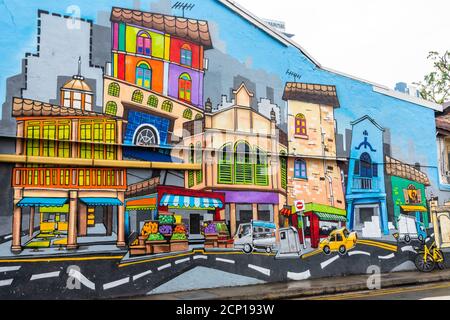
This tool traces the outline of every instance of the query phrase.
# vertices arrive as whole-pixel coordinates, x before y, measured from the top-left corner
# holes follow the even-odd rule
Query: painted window
[[[192,120],[193,116],[193,113],[191,109],[186,109],[183,114],[183,118],[187,119],[188,120]]]
[[[136,70],[136,85],[143,88],[151,90],[152,86],[152,70],[149,64],[145,62],[141,62],[137,65]]]
[[[195,116],[195,120],[202,120],[203,119],[203,115],[202,114],[198,114]]]
[[[179,99],[183,101],[190,102],[191,102],[191,97],[192,81],[190,76],[186,73],[185,73],[180,76],[179,81]]]
[[[136,44],[137,42],[137,47],[136,51],[138,55],[139,54],[149,56],[151,55],[151,51],[152,41],[151,36],[146,32],[143,31],[139,33],[138,32]]]
[[[115,160],[117,153],[115,144],[116,142],[116,124],[114,121],[84,120],[79,123],[79,134],[81,143],[80,150],[80,157],[83,159],[100,159]]]
[[[149,96],[147,103],[147,105],[151,107],[156,108],[158,107],[158,98],[154,95],[150,95],[152,96]]]
[[[62,121],[41,121],[31,122],[26,124],[26,154],[30,156],[58,157],[62,157],[66,158],[70,157],[70,127],[71,129],[70,121],[64,120]]]
[[[233,153],[232,146],[231,144],[226,144],[228,145],[223,146],[219,152],[218,157],[218,182],[221,184],[232,184],[233,182],[233,164],[232,157]]]
[[[202,164],[203,162],[203,155],[202,144],[201,142],[197,142],[196,145],[196,151],[195,149],[196,155],[196,163],[198,164]],[[197,184],[198,184],[202,183],[203,179],[203,170],[200,170],[196,171],[196,180]]]
[[[235,153],[234,180],[235,184],[244,184],[249,185],[253,184],[253,166],[251,163],[251,150],[250,145],[246,142],[237,142],[235,149]]]
[[[146,126],[143,126],[136,132],[135,137],[134,143],[136,146],[140,146],[147,147],[154,146],[159,144],[158,135],[154,128],[148,125],[144,125]]]
[[[112,116],[116,116],[117,114],[117,104],[115,102],[111,101],[106,104],[106,108],[105,113]]]
[[[138,90],[135,90],[133,93],[132,97],[132,101],[138,103],[142,103],[143,101],[143,96],[144,98],[142,91]]]
[[[88,111],[92,111],[93,97],[93,95],[89,94],[85,94],[85,97],[84,106],[83,110]]]
[[[108,93],[110,96],[119,97],[120,93],[120,87],[118,83],[112,82],[114,83],[110,83],[108,87]]]
[[[367,153],[363,153],[360,158],[359,164],[360,166],[360,175],[361,177],[372,178],[373,176],[373,171],[372,160],[369,154]]]
[[[294,169],[294,177],[298,179],[307,179],[307,166],[306,161],[305,161],[302,159],[297,159],[295,160]]]
[[[69,158],[71,154],[70,145],[70,122],[66,122],[68,123],[60,123],[58,127],[58,157],[67,158]]]
[[[181,58],[180,62],[183,66],[184,65],[191,67],[192,65],[192,51],[191,47],[187,44],[184,44],[181,49]]]
[[[56,123],[54,122],[45,122],[43,128],[43,156],[46,157],[55,157],[56,155]]]
[[[255,175],[255,184],[261,186],[268,186],[269,182],[268,171],[268,162],[267,153],[262,150],[258,148],[256,150],[256,154]]]
[[[189,170],[188,173],[188,187],[191,188],[195,185],[195,171],[191,170]],[[195,149],[193,144],[190,145],[189,156],[189,163],[192,164],[194,163],[195,155]]]
[[[170,112],[170,114],[173,110],[173,103],[170,101],[167,100],[163,102],[162,109],[163,111]]]
[[[306,118],[304,114],[297,114],[295,118],[295,135],[299,135],[306,136],[307,134],[307,123]]]
[[[281,185],[283,189],[287,189],[287,159],[286,154],[283,150],[280,154],[280,159],[281,181]]]

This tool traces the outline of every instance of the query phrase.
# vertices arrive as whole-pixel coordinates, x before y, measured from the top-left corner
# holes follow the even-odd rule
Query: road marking
[[[140,274],[136,275],[133,277],[133,281],[135,281],[146,276],[153,273],[152,272],[151,270],[144,272]]]
[[[294,280],[297,281],[309,279],[311,276],[310,270],[307,270],[307,271],[300,273],[295,273],[289,272],[288,271],[287,276],[290,280]]]
[[[103,285],[103,290],[107,290],[118,287],[119,286],[123,285],[130,282],[130,277],[128,277],[123,279],[109,283]]]
[[[60,271],[55,271],[57,272],[53,272],[47,273],[31,275],[33,276],[31,278],[30,281],[40,280],[43,279],[59,277],[60,273]]]
[[[324,251],[321,250],[315,250],[315,251],[302,255],[302,259],[305,259],[311,257],[320,253]]]
[[[24,259],[8,259],[0,260],[0,263],[15,263],[13,264],[20,263],[40,263],[40,262],[48,264],[50,262],[56,262],[79,261],[87,261],[110,260],[119,260],[123,259],[124,255],[120,256],[92,256],[88,257],[72,258],[51,258],[47,257],[47,258]]]
[[[420,299],[420,300],[427,301],[450,301],[450,296],[443,296],[441,297],[432,297]]]
[[[406,247],[402,247],[401,250],[403,252],[409,251],[410,252],[417,253],[412,246],[404,246]]]
[[[14,279],[7,279],[9,280],[4,280],[0,281],[0,287],[9,286],[11,285]]]
[[[208,258],[208,256],[200,255],[196,255],[198,256],[194,256],[193,259],[195,260],[202,259],[207,260]]]
[[[369,240],[358,240],[357,243],[360,244],[376,247],[387,250],[395,252],[397,252],[398,247],[397,246],[382,242],[375,241]]]
[[[390,254],[386,256],[378,256],[379,259],[384,260],[388,260],[394,258],[395,258],[395,254],[393,253],[391,254]]]
[[[156,270],[160,271],[171,267],[172,266],[170,262],[169,264],[164,265],[157,268],[159,269]]]
[[[176,265],[181,264],[187,262],[191,261],[190,260],[190,258],[187,258],[183,259],[176,261],[175,262]]]
[[[11,239],[12,237],[12,235],[7,235],[9,236],[5,236],[4,239],[7,240]]]
[[[357,255],[362,255],[371,256],[371,254],[367,252],[361,251],[352,251],[348,252],[349,257],[350,256]]]
[[[95,283],[94,283],[88,279],[82,274],[77,270],[71,269],[69,272],[69,276],[74,278],[76,279],[85,286],[90,289],[95,291]]]
[[[235,264],[235,261],[221,258],[217,258],[216,256],[216,261],[221,262],[232,264]]]
[[[6,272],[17,271],[22,268],[20,267],[22,266],[14,266],[12,267],[1,267],[0,269],[0,273]]]
[[[326,261],[321,263],[321,269],[327,268],[326,267],[334,262],[340,258],[338,255]]]
[[[271,270],[261,267],[249,264],[248,266],[249,268],[259,272],[268,276],[270,276],[271,272]]]

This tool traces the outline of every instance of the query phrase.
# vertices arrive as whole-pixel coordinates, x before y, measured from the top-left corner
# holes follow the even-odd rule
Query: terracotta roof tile
[[[404,163],[398,160],[392,158],[386,155],[386,164],[385,166],[387,174],[391,176],[394,176],[403,178],[420,183],[426,186],[431,186],[430,180],[426,174],[417,169],[410,165]]]
[[[306,102],[319,104],[328,105],[335,107],[340,107],[340,105],[335,86],[327,85],[314,84],[300,83],[288,82],[285,87],[283,98],[285,101],[289,100],[293,100]]]
[[[13,98],[12,115],[14,117],[30,117],[34,116],[38,117],[47,116],[51,117],[56,116],[96,116],[107,117],[109,116],[93,112],[89,112],[76,109],[59,106],[54,105],[38,101],[30,100],[31,99]]]
[[[206,50],[213,48],[209,30],[208,22],[206,21],[189,19],[153,13],[115,7],[112,9],[111,18],[111,22],[132,24],[159,31],[170,34],[170,35],[182,38],[204,46]]]

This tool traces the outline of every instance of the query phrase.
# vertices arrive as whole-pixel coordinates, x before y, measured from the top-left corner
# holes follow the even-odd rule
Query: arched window
[[[221,148],[218,154],[218,184],[233,184],[233,163],[232,158],[233,154],[232,145],[228,144]]]
[[[143,88],[147,89],[151,89],[152,85],[152,72],[151,68],[149,64],[145,62],[141,62],[137,65],[136,70],[136,85]]]
[[[119,97],[120,93],[120,85],[114,82],[112,83],[110,83],[108,87],[108,94],[111,96],[115,97]]]
[[[286,153],[284,150],[280,152],[280,162],[281,180],[281,185],[283,189],[287,189],[287,158]]]
[[[369,154],[367,153],[363,153],[360,158],[359,164],[360,168],[360,176],[363,177],[368,178],[372,178],[373,176],[373,171],[372,160]]]
[[[105,113],[112,116],[116,116],[117,114],[117,104],[115,102],[111,101],[106,104],[106,106]]]
[[[246,142],[238,142],[235,147],[235,157],[234,176],[236,184],[246,184],[250,185],[253,184],[253,166],[251,163],[251,150],[250,145]]]
[[[136,53],[139,54],[149,56],[151,55],[151,49],[152,41],[151,37],[147,32],[143,31],[142,31],[137,34],[136,44],[137,48],[136,49]]]
[[[297,159],[295,160],[294,169],[294,177],[298,179],[307,179],[307,166],[306,162],[302,159]]]
[[[148,106],[155,108],[159,107],[158,106],[158,98],[156,96],[152,95],[150,96],[149,97],[147,102]]]
[[[132,101],[138,103],[142,103],[143,101],[143,92],[139,90],[135,90],[133,93],[132,97]]]
[[[195,173],[193,170],[189,170],[188,173],[188,187],[191,188],[195,185]],[[195,155],[195,151],[194,144],[192,144],[190,145],[189,154],[189,163],[192,164],[194,163]]]
[[[134,145],[144,147],[149,147],[154,146],[159,144],[159,141],[158,134],[154,127],[147,125],[143,125],[137,129],[134,136]]]
[[[192,120],[193,116],[193,113],[191,109],[186,109],[183,114],[183,118],[187,119],[188,120]]]
[[[195,149],[196,155],[196,163],[198,164],[202,164],[203,162],[203,155],[202,144],[201,142],[197,142],[196,145],[196,151]],[[196,180],[197,184],[198,184],[202,183],[203,179],[203,170],[198,170],[196,173]]]
[[[299,135],[306,136],[307,134],[307,123],[306,118],[304,114],[297,114],[295,118],[295,135]]]
[[[266,186],[269,184],[268,169],[268,162],[267,153],[262,150],[258,147],[256,150],[256,154],[255,175],[255,184],[258,185],[262,186]]]
[[[199,113],[199,115],[198,113],[195,117],[195,120],[202,120],[203,119],[203,115]]]
[[[192,51],[191,47],[187,44],[184,44],[181,49],[181,56],[180,63],[183,65],[190,66],[191,68],[192,64]]]
[[[164,101],[161,109],[164,111],[168,112],[172,112],[173,110],[173,103],[171,101],[165,100],[167,101]]]
[[[183,101],[190,102],[191,102],[191,97],[192,81],[190,76],[186,72],[179,77],[179,99]]]

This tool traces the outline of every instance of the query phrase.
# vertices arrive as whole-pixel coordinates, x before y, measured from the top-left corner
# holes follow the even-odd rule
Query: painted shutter
[[[266,186],[269,184],[268,177],[268,165],[266,164],[259,164],[255,165],[255,179],[256,185],[262,186]]]
[[[218,165],[218,182],[221,184],[232,184],[233,182],[233,165],[229,163],[222,163]]]

